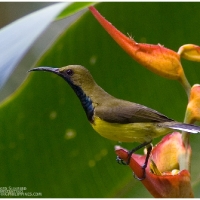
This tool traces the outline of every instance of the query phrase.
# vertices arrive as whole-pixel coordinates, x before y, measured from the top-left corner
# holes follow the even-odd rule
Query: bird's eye
[[[73,70],[69,69],[66,71],[67,75],[72,76],[73,74]]]

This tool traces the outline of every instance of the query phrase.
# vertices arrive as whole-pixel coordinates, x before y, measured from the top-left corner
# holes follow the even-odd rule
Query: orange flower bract
[[[169,49],[168,49],[161,45],[157,45],[138,43],[133,40],[132,38],[128,37],[122,33],[118,30],[109,22],[92,6],[89,8],[92,13],[99,22],[104,28],[119,45],[134,59],[141,64],[153,72],[158,74],[166,78],[173,79],[178,79],[184,74],[180,61],[180,56],[175,52]]]
[[[161,76],[169,79],[178,80],[184,88],[185,89],[188,96],[189,96],[190,90],[190,85],[185,76],[180,60],[180,55],[174,51],[167,48],[159,44],[157,45],[150,44],[140,43],[135,42],[132,38],[128,37],[122,33],[118,30],[109,22],[92,6],[90,6],[89,9],[94,16],[102,26],[119,45],[122,49],[126,51],[132,58],[145,67],[151,71]]]
[[[197,121],[200,121],[200,86],[199,84],[195,84],[191,89],[191,91],[188,105],[187,106],[186,112],[185,119],[187,123],[193,123]]]

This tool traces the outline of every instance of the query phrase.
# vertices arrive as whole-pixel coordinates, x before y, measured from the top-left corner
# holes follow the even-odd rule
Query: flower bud
[[[181,46],[178,51],[178,54],[182,57],[188,60],[200,62],[200,46],[199,46],[192,44],[188,44]]]

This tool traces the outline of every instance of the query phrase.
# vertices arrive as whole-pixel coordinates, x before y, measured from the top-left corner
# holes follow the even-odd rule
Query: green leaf
[[[32,72],[29,77],[17,91],[0,105],[0,157],[1,161],[0,170],[0,185],[6,187],[13,186],[18,187],[22,186],[27,188],[26,192],[37,192],[43,195],[38,197],[86,197],[138,197],[143,198],[151,196],[141,183],[133,178],[131,170],[126,166],[120,166],[115,160],[114,145],[119,144],[101,137],[92,129],[76,96],[64,80],[54,74],[46,73]],[[114,96],[139,103],[155,109],[168,116],[179,121],[183,121],[187,101],[187,97],[181,85],[177,82],[161,78],[141,66],[129,57],[112,39],[103,29],[88,11],[84,16],[75,23],[64,33],[60,37],[35,66],[51,66],[59,67],[71,64],[80,64],[88,68],[99,85]],[[136,41],[156,44],[159,43],[176,51],[182,45],[187,43],[198,44],[200,28],[197,26],[199,17],[200,4],[196,3],[102,3],[95,6],[109,21],[121,31],[133,36]],[[200,191],[195,187],[199,185],[199,145],[200,135],[191,135],[191,144],[193,151],[191,174],[192,182],[196,183],[194,187],[195,197],[200,197]],[[191,84],[199,83],[200,68],[198,63],[183,61],[185,72]],[[122,143],[121,146],[130,149],[138,144],[128,144]],[[155,144],[162,138],[154,139]]]
[[[91,3],[79,3],[59,3],[52,5],[40,10],[30,14],[12,23],[5,27],[0,30],[0,61],[1,59],[0,68],[0,88],[2,87],[9,77],[11,73],[12,73],[19,62],[23,57],[35,41],[39,36],[48,26],[56,17],[64,8],[64,10],[61,14],[57,19],[60,19],[71,15],[83,9],[88,5],[91,5]]]
[[[18,63],[36,39],[52,21],[58,14],[68,4],[64,3],[59,3],[61,4],[52,5],[48,7],[35,12],[24,17],[16,21],[1,29],[0,34],[0,44],[1,42],[0,51],[0,61],[1,59],[0,68],[0,86],[1,88]]]
[[[93,2],[94,3],[90,2],[75,2],[73,3],[72,3],[57,16],[57,19],[61,19],[67,17],[72,14],[74,14],[74,13],[79,11],[85,8],[88,8],[86,7],[96,4]]]

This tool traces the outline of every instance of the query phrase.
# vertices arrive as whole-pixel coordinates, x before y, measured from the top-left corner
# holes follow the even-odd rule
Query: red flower
[[[185,147],[182,141],[182,137],[180,133],[176,132],[168,135],[163,138],[162,141],[153,148],[146,170],[146,178],[141,181],[142,183],[153,196],[156,197],[174,198],[177,197],[181,198],[185,197],[189,198],[193,197],[193,193],[190,180],[190,174],[188,170],[181,170],[181,163],[180,159],[181,155],[185,153],[186,151],[191,153],[191,147]],[[144,162],[146,156],[144,155],[133,154],[129,165],[132,170],[137,177],[142,177],[143,173],[142,166]],[[117,155],[122,159],[126,161],[128,157],[128,151],[116,145],[115,150]]]

